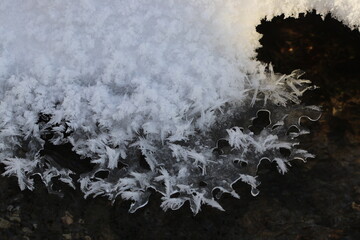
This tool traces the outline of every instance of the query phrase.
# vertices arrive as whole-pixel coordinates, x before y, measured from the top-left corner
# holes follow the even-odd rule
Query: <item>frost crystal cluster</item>
[[[258,194],[257,167],[263,159],[275,162],[283,174],[292,159],[305,159],[313,155],[297,147],[297,136],[308,133],[299,123],[303,116],[315,121],[320,116],[318,107],[300,105],[299,97],[311,87],[309,81],[300,79],[302,72],[297,70],[288,75],[275,74],[272,69],[255,60],[255,50],[259,45],[260,36],[255,29],[261,19],[284,13],[287,17],[315,9],[321,14],[331,13],[352,28],[360,22],[360,2],[350,0],[308,0],[288,1],[266,0],[253,1],[241,0],[118,0],[81,0],[77,1],[63,0],[44,1],[38,0],[1,0],[0,5],[0,163],[6,167],[3,175],[16,175],[21,189],[34,189],[34,175],[39,176],[51,192],[55,179],[81,189],[86,196],[104,195],[113,200],[119,197],[132,200],[130,213],[145,205],[151,192],[155,190],[162,195],[163,210],[179,208],[188,200],[194,214],[198,213],[203,203],[222,209],[213,196],[213,189],[219,189],[218,198],[224,192],[239,197],[232,187],[233,182],[242,181],[251,185],[253,195]],[[265,116],[266,124],[259,124],[261,116]]]

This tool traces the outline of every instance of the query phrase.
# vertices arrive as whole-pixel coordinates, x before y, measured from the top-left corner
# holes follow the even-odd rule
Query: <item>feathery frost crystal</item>
[[[90,0],[74,1],[66,0],[42,1],[2,0],[0,4],[0,162],[6,167],[3,175],[16,176],[21,189],[34,189],[33,177],[38,174],[51,193],[54,178],[75,187],[79,186],[85,197],[103,195],[114,201],[118,197],[132,201],[130,213],[145,205],[153,189],[162,195],[162,208],[176,210],[188,200],[194,214],[198,213],[203,203],[224,210],[216,200],[224,192],[239,197],[232,187],[237,180],[251,185],[253,196],[258,194],[257,168],[262,160],[275,161],[280,173],[285,173],[292,159],[305,159],[313,156],[305,150],[297,148],[297,136],[308,133],[300,123],[302,116],[316,121],[320,115],[318,107],[301,105],[299,98],[311,86],[309,81],[301,79],[302,72],[297,70],[288,75],[275,74],[271,68],[255,60],[255,50],[259,45],[260,36],[255,29],[261,19],[284,13],[290,17],[314,8],[321,14],[331,13],[352,28],[360,22],[360,2],[350,0],[249,1],[241,0],[172,0],[100,1]],[[264,118],[267,124],[259,124],[259,118]],[[213,189],[218,189],[219,193],[213,198]]]

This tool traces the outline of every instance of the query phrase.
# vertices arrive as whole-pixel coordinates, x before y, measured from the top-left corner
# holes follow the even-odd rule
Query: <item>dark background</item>
[[[277,17],[270,22],[264,21],[256,29],[264,36],[260,41],[263,47],[257,50],[259,60],[268,63],[272,63],[276,72],[287,74],[296,68],[306,71],[304,78],[311,80],[321,88],[307,93],[302,100],[307,104],[321,105],[324,111],[321,119],[315,123],[306,123],[313,133],[302,138],[303,146],[318,156],[305,164],[299,161],[292,161],[293,166],[286,175],[280,175],[272,164],[262,165],[259,170],[260,194],[256,197],[250,196],[250,188],[244,184],[236,184],[236,188],[241,195],[240,201],[225,195],[220,201],[226,212],[203,206],[201,212],[194,218],[187,204],[177,211],[163,212],[160,208],[160,197],[156,194],[152,196],[148,205],[133,214],[128,213],[129,202],[118,200],[112,207],[108,200],[101,198],[84,200],[80,192],[64,187],[66,193],[64,199],[48,194],[44,186],[39,183],[34,191],[20,191],[15,178],[0,177],[0,239],[82,239],[86,240],[97,239],[285,239],[303,240],[322,239],[360,239],[360,70],[360,34],[347,28],[341,23],[328,16],[323,20],[313,12],[297,19]]]

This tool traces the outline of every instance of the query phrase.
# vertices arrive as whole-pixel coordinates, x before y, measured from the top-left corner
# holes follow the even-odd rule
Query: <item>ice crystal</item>
[[[55,178],[84,192],[85,197],[103,195],[113,201],[119,197],[132,201],[130,213],[145,205],[153,189],[163,196],[161,206],[164,210],[180,208],[186,201],[190,202],[191,209],[196,215],[204,203],[223,210],[217,200],[224,192],[239,197],[232,187],[235,182],[242,181],[250,185],[252,195],[258,195],[257,167],[265,159],[276,163],[281,174],[286,172],[291,160],[312,157],[306,150],[298,148],[297,137],[308,132],[299,122],[303,116],[315,121],[321,115],[318,107],[301,105],[300,98],[304,91],[313,88],[309,81],[300,79],[302,72],[297,70],[288,75],[277,74],[254,59],[259,37],[255,30],[261,19],[284,13],[288,17],[314,8],[321,14],[331,13],[352,28],[359,24],[360,3],[350,0],[306,0],[281,2],[273,0],[256,1],[224,0],[116,1],[69,1],[3,0],[0,4],[0,163],[6,167],[3,175],[16,176],[21,189],[34,189],[33,177],[38,174],[51,193]],[[220,190],[215,199],[212,195],[215,189]]]

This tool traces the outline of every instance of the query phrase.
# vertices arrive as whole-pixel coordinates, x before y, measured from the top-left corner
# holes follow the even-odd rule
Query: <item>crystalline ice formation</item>
[[[72,174],[79,174],[80,187],[86,196],[106,195],[113,201],[118,197],[132,200],[131,212],[145,205],[152,189],[162,194],[162,209],[179,209],[188,200],[192,211],[196,214],[204,203],[222,209],[212,195],[214,189],[229,193],[238,198],[232,187],[233,182],[242,181],[251,185],[253,196],[258,193],[256,175],[257,167],[263,158],[276,162],[280,172],[285,173],[290,160],[296,158],[305,159],[312,156],[307,151],[296,148],[296,137],[308,132],[298,122],[302,116],[315,121],[319,116],[319,108],[300,105],[299,97],[310,87],[309,81],[299,79],[302,71],[295,71],[288,76],[276,74],[254,59],[259,37],[255,28],[262,18],[284,13],[288,16],[315,9],[322,14],[330,12],[351,27],[360,23],[360,5],[357,1],[345,0],[314,1],[306,0],[292,2],[274,1],[217,0],[129,1],[69,1],[3,0],[0,4],[0,161],[5,167],[4,175],[17,175],[20,189],[33,189],[33,176],[38,174],[51,192],[54,177],[76,188]],[[267,124],[260,127],[253,126],[260,115],[268,116]],[[64,147],[72,148],[72,154],[62,154]],[[296,128],[296,132],[289,132],[290,127]]]

